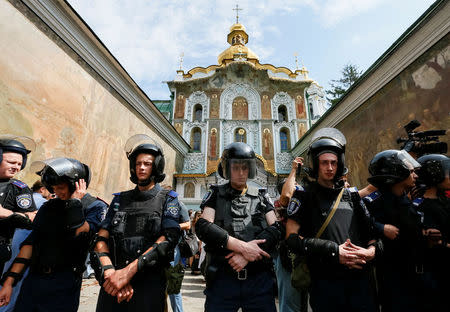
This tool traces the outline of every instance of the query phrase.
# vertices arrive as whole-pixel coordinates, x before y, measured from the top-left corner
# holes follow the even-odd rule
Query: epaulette
[[[369,203],[373,202],[381,196],[381,193],[377,191],[375,191],[373,192],[365,197],[364,196],[364,200],[368,201]]]
[[[179,195],[174,191],[172,190],[170,191],[169,191],[167,195],[171,197],[175,198]]]
[[[421,206],[419,205],[423,202],[424,198],[417,198],[413,200],[412,203],[415,207]]]
[[[121,192],[118,192],[116,193],[111,194],[115,196],[120,196]]]
[[[108,206],[109,206],[109,205],[106,201],[99,197],[96,197],[96,199],[104,203]],[[118,194],[120,194],[119,192]]]
[[[12,180],[11,184],[15,185],[22,189],[28,187],[27,184],[21,181],[17,180]]]

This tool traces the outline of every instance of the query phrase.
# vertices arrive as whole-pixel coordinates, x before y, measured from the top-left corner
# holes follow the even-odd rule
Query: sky
[[[433,4],[432,0],[244,0],[237,1],[189,0],[67,0],[90,27],[131,76],[152,100],[170,99],[170,92],[165,81],[173,80],[180,65],[180,55],[184,54],[182,67],[185,72],[196,66],[206,67],[217,63],[217,56],[230,45],[225,41],[230,28],[236,21],[236,13],[233,9],[238,4],[241,9],[238,21],[244,25],[249,36],[248,47],[259,56],[260,62],[296,69],[295,56],[297,53],[300,67],[304,65],[309,71],[309,76],[326,89],[330,88],[331,79],[340,79],[343,66],[353,64],[363,71],[367,70],[401,35],[411,25]]]

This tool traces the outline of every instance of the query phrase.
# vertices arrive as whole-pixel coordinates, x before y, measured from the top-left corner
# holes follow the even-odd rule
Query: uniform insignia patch
[[[289,204],[287,211],[288,216],[292,216],[293,215],[299,210],[300,206],[300,201],[296,198],[292,198]]]
[[[28,185],[23,182],[16,180],[12,181],[11,183],[21,188],[23,188],[28,187],[26,186]]]
[[[209,200],[213,193],[213,190],[209,189],[211,190],[208,190],[207,194],[206,192],[202,200],[202,204],[206,203]]]
[[[381,193],[377,192],[379,191],[374,191],[374,192],[370,194],[363,198],[366,200],[366,201],[370,203],[374,201],[381,196]]]
[[[31,194],[22,194],[16,197],[16,202],[19,208],[26,209],[31,207],[32,203],[32,199]]]
[[[170,205],[167,207],[167,211],[170,212],[168,213],[174,217],[178,217],[179,213],[179,210],[177,206],[175,205]]]

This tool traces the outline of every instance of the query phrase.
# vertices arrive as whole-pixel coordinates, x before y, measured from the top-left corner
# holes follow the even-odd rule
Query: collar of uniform
[[[314,182],[314,187],[319,194],[323,196],[331,198],[335,198],[339,194],[342,189],[342,187],[338,188],[333,188],[325,187],[321,185],[317,182]]]
[[[140,200],[146,200],[155,197],[159,192],[162,188],[159,184],[155,184],[155,186],[151,189],[147,191],[140,191],[136,185],[136,189],[135,187],[134,191],[136,197],[134,198],[139,201]]]

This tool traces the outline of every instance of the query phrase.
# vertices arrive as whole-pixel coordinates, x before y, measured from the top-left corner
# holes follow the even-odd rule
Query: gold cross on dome
[[[298,53],[294,53],[296,66],[296,70],[300,69],[299,68],[298,63]]]
[[[238,12],[242,10],[244,10],[239,8],[238,4],[236,4],[236,8],[232,9],[235,11],[236,11],[236,24],[240,23],[239,22],[239,17]]]
[[[180,55],[180,70],[182,70],[182,67],[184,54],[183,51]]]

